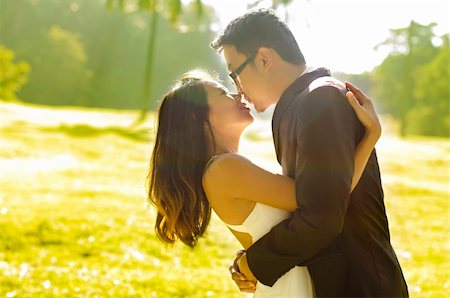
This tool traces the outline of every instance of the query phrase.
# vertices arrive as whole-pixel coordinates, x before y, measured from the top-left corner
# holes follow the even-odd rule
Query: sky
[[[386,48],[375,51],[374,47],[389,38],[389,28],[396,28],[407,27],[412,20],[425,25],[436,21],[435,34],[440,35],[450,32],[450,0],[295,0],[288,8],[288,24],[296,38],[308,64],[312,66],[325,66],[333,72],[359,73],[372,70],[375,66],[380,64],[389,52]],[[213,5],[220,20],[219,29],[223,29],[229,21],[245,12],[247,1],[239,0],[206,0],[203,2]],[[285,13],[284,9],[279,9],[278,13],[284,19]],[[271,1],[263,1],[262,8],[270,5]]]

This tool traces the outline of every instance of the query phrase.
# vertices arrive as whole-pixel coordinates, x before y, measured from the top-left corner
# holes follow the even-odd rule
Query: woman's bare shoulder
[[[230,174],[231,171],[238,170],[242,167],[253,165],[250,160],[239,154],[235,153],[225,153],[223,154],[217,155],[212,159],[204,173],[204,178],[207,179],[213,177],[217,175],[223,175]]]
[[[249,167],[254,166],[248,159],[241,155],[234,153],[226,153],[219,155],[215,156],[206,169],[203,178],[203,184],[206,192],[212,190],[216,193],[224,193],[226,189],[230,187],[234,179],[236,179],[242,171]]]

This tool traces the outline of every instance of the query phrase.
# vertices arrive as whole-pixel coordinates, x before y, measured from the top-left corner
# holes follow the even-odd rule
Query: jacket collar
[[[320,77],[329,76],[331,75],[330,71],[325,68],[318,68],[302,75],[297,79],[284,91],[279,100],[274,110],[272,122],[272,126],[281,116],[289,105],[291,101],[295,98],[294,94],[301,92],[311,84],[311,82]]]

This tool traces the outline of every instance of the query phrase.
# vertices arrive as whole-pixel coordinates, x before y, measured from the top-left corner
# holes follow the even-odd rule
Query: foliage
[[[400,122],[400,132],[403,136],[407,133],[418,134],[449,136],[448,118],[448,102],[450,98],[449,89],[449,69],[448,56],[450,50],[448,46],[448,35],[440,38],[442,43],[438,48],[433,42],[438,38],[433,33],[434,22],[428,25],[422,25],[412,21],[408,28],[391,29],[391,37],[379,46],[388,46],[392,48],[391,54],[384,60],[382,64],[374,69],[373,74],[374,87],[373,92],[375,96],[380,103],[384,111],[396,117]]]
[[[188,26],[196,22],[183,22],[183,16],[186,15],[186,11],[190,12],[195,11],[196,17],[198,20],[205,16],[208,17],[211,12],[209,8],[207,8],[208,14],[205,15],[205,6],[202,0],[191,0],[188,2],[180,0],[149,0],[151,1],[143,0],[107,0],[106,5],[107,9],[112,10],[116,8],[127,13],[139,11],[153,12],[157,12],[169,20],[172,25],[182,26]]]
[[[80,35],[53,24],[48,30],[39,47],[33,49],[33,54],[29,56],[29,60],[34,70],[30,77],[30,81],[21,94],[25,98],[33,98],[32,102],[44,102],[48,104],[57,104],[62,105],[66,104],[83,105],[87,103],[83,100],[85,96],[87,82],[89,78],[90,72],[87,68],[87,56],[84,44],[82,43]]]
[[[450,109],[449,105],[450,99],[450,60],[449,35],[443,37],[443,43],[439,48],[437,53],[433,59],[419,68],[420,80],[418,80],[413,89],[413,94],[416,99],[417,103],[408,114],[408,122],[410,127],[410,131],[416,133],[426,135],[433,135],[450,136]]]
[[[172,248],[164,247],[156,238],[152,230],[155,214],[145,204],[145,188],[144,184],[151,147],[153,119],[149,119],[140,130],[131,130],[126,126],[135,118],[135,112],[86,109],[46,108],[6,103],[0,106],[0,147],[2,151],[0,158],[0,266],[0,297],[243,297],[229,278],[227,267],[238,245],[225,226],[214,216],[205,238],[194,250],[178,245]],[[377,147],[383,177],[386,204],[391,230],[391,239],[405,274],[412,297],[448,297],[450,293],[448,277],[449,250],[448,243],[448,186],[449,144],[446,139],[432,138],[415,138],[399,139],[395,136],[385,134]],[[262,152],[274,150],[270,136],[262,137],[256,143],[243,138],[242,145],[253,161],[260,158],[269,165],[276,164],[273,154],[269,160]]]
[[[77,0],[43,1],[21,0],[14,1],[0,0],[0,42],[15,52],[18,58],[28,61],[33,69],[30,79],[18,95],[23,101],[43,104],[62,105],[77,105],[97,107],[130,108],[140,108],[145,76],[145,64],[149,37],[148,27],[153,18],[146,12],[134,11],[125,14],[115,10],[106,10],[104,0]],[[191,68],[202,68],[213,73],[213,69],[223,70],[218,55],[208,47],[209,41],[213,38],[210,25],[212,11],[203,6],[203,13],[197,24],[185,32],[173,27],[168,20],[160,17],[158,28],[158,37],[154,46],[155,61],[152,73],[154,78],[152,86],[151,107],[156,107],[159,99],[170,87],[176,78]],[[179,22],[190,22],[197,12],[194,6],[183,7],[186,13],[181,16]]]
[[[28,79],[28,75],[30,71],[30,67],[28,63],[22,61],[20,62],[14,62],[15,58],[14,52],[1,45],[0,46],[0,99],[9,101],[17,99],[16,94],[22,87]]]
[[[183,8],[182,0],[159,1],[155,0],[151,1],[115,0],[107,0],[106,7],[111,10],[115,4],[118,4],[120,11],[143,11],[150,12],[151,16],[151,21],[148,26],[149,38],[147,46],[146,62],[143,85],[143,92],[141,102],[141,114],[136,123],[142,122],[145,118],[147,113],[151,106],[151,100],[154,87],[153,79],[155,59],[155,48],[157,41],[159,22],[159,15],[162,15],[166,17],[172,25],[177,25],[180,30],[185,32],[189,26],[187,24],[192,23],[197,29],[200,28],[198,19],[204,15],[203,5],[201,0],[196,0],[188,7],[195,9],[197,14],[194,20],[190,19],[187,23],[180,25],[179,21]],[[207,26],[209,23],[208,17],[206,19]]]

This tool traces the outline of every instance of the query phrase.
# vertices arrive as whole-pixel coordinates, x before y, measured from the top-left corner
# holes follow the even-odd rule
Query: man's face
[[[239,92],[243,93],[246,100],[255,106],[256,111],[261,112],[267,109],[268,105],[265,104],[265,100],[263,92],[265,86],[262,84],[263,78],[260,71],[258,71],[258,66],[254,64],[259,55],[255,55],[255,57],[245,65],[235,77],[236,86]],[[223,48],[223,52],[229,72],[235,72],[249,58],[244,54],[237,51],[235,46],[231,45],[225,45]]]

